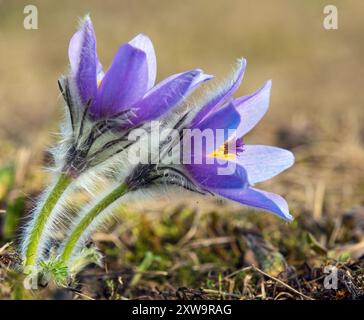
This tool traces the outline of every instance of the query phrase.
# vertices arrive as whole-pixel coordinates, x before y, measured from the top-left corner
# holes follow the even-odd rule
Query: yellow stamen
[[[227,160],[236,160],[236,154],[234,153],[229,153],[228,147],[228,143],[226,142],[217,149],[210,154],[209,156],[212,157]]]

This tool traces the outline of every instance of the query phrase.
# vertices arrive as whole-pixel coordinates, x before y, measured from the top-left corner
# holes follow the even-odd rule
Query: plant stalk
[[[62,250],[59,259],[66,265],[68,264],[69,260],[72,256],[76,247],[78,242],[84,233],[94,220],[100,213],[113,203],[126,193],[128,192],[128,185],[125,183],[123,183],[117,187],[96,204],[81,220],[73,229],[68,237]]]
[[[60,198],[66,189],[72,181],[72,179],[66,175],[62,173],[54,187],[48,195],[45,201],[36,218],[29,235],[29,239],[25,253],[25,268],[33,267],[36,263],[38,258],[38,251],[39,243],[47,221],[52,211]]]

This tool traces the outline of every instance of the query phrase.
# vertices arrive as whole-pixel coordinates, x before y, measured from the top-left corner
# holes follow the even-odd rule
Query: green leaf
[[[327,249],[320,244],[311,233],[308,232],[306,235],[306,239],[308,244],[312,250],[316,252],[317,254],[325,256],[327,255]]]
[[[0,167],[0,201],[4,201],[12,188],[14,183],[15,173],[15,167],[12,165],[8,165],[6,166]]]
[[[24,212],[25,204],[26,200],[24,196],[20,196],[11,202],[8,203],[3,228],[3,233],[4,237],[6,240],[13,239],[16,230],[18,226],[23,212]]]

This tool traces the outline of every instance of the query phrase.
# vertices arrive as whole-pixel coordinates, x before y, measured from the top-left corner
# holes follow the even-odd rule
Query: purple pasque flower
[[[90,17],[86,16],[83,20],[78,31],[72,37],[69,45],[70,75],[60,80],[60,87],[69,109],[71,128],[70,138],[65,139],[71,142],[71,146],[66,148],[67,152],[62,170],[73,176],[77,176],[88,168],[96,165],[126,148],[127,131],[142,125],[146,122],[160,117],[167,113],[201,84],[212,77],[203,73],[201,69],[196,69],[173,75],[155,85],[156,73],[156,58],[152,43],[147,36],[140,34],[127,43],[120,46],[108,70],[104,72],[97,55],[94,29]]]
[[[98,59],[96,49],[96,40],[91,20],[86,16],[80,28],[71,39],[69,47],[69,56],[71,68],[71,75],[76,85],[81,102],[84,106],[91,100],[90,115],[95,119],[102,119],[114,116],[127,109],[132,109],[137,113],[133,118],[133,127],[145,121],[155,119],[172,108],[201,83],[212,78],[200,70],[196,69],[171,76],[155,86],[157,69],[155,52],[151,41],[147,36],[140,34],[127,43],[120,46],[108,70],[104,74],[102,66]]]
[[[269,104],[271,81],[266,82],[259,90],[250,95],[232,99],[232,95],[240,85],[245,69],[246,63],[243,58],[239,63],[238,70],[233,80],[219,94],[208,100],[192,119],[188,128],[201,130],[210,129],[215,130],[224,129],[224,142],[216,147],[205,143],[202,150],[187,149],[183,152],[191,152],[193,160],[199,152],[203,155],[203,163],[196,163],[184,164],[185,169],[196,184],[216,195],[253,207],[269,211],[286,220],[292,220],[286,201],[279,195],[261,190],[253,187],[254,184],[271,178],[293,165],[294,157],[291,152],[277,147],[257,145],[242,145],[240,138],[246,134],[257,124],[267,111]],[[233,164],[236,169],[232,175],[219,175],[218,171],[221,166]],[[225,164],[221,164],[218,160],[224,160]],[[195,146],[192,141],[191,146]]]
[[[173,125],[159,144],[158,163],[154,160],[147,164],[139,163],[125,182],[131,191],[146,187],[162,185],[177,185],[189,190],[204,194],[208,193],[235,201],[245,205],[269,211],[286,220],[292,220],[287,203],[281,196],[255,188],[254,184],[271,178],[291,166],[294,162],[294,157],[292,153],[286,150],[270,146],[250,145],[245,145],[241,138],[246,134],[257,124],[267,111],[269,104],[271,81],[266,82],[259,90],[250,95],[232,99],[233,94],[240,85],[245,69],[246,61],[242,58],[238,63],[238,67],[233,79],[215,94],[198,107],[183,112],[168,123]],[[152,151],[151,156],[157,153]]]

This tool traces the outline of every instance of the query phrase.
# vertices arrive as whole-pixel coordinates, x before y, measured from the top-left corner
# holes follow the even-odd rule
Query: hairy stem
[[[117,187],[96,204],[89,212],[87,212],[77,225],[72,229],[70,234],[66,240],[60,255],[60,259],[63,263],[67,265],[69,260],[72,256],[77,245],[82,236],[87,230],[94,220],[100,213],[117,200],[126,193],[128,192],[128,186],[125,182]]]
[[[44,203],[36,217],[31,229],[27,236],[29,240],[25,251],[25,267],[30,267],[34,266],[37,261],[38,257],[38,250],[39,244],[44,228],[49,217],[51,213],[61,196],[72,181],[72,179],[64,174],[61,174],[57,182],[54,187],[50,192],[47,197]]]

